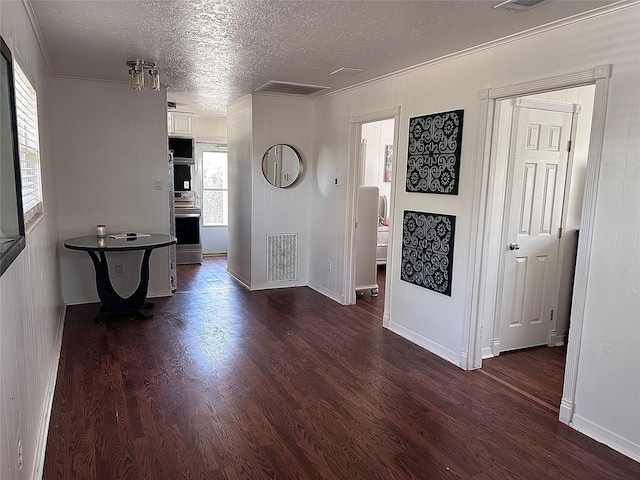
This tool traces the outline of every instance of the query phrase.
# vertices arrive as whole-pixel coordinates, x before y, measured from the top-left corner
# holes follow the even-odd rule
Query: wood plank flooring
[[[381,317],[368,312],[364,305],[343,307],[307,287],[250,292],[230,281],[157,300],[153,319],[116,318],[98,326],[92,323],[98,304],[68,307],[46,454],[44,479],[472,479],[640,479],[640,464],[558,422],[555,412],[480,372],[465,372],[381,327]]]

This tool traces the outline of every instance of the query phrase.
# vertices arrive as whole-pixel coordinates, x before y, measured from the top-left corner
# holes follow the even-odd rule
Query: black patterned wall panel
[[[402,280],[446,295],[451,296],[451,290],[455,225],[456,216],[410,211],[404,211],[401,276]]]
[[[407,164],[406,192],[412,192],[458,195],[461,148],[464,110],[454,111],[411,118],[409,126],[409,144]]]

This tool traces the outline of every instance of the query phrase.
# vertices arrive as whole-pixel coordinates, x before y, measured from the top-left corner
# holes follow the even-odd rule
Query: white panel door
[[[505,227],[507,233],[506,238],[503,280],[500,314],[500,351],[504,351],[547,344],[551,319],[557,303],[557,256],[568,155],[568,148],[571,130],[572,114],[521,107],[515,107],[514,114],[509,178],[511,183]]]

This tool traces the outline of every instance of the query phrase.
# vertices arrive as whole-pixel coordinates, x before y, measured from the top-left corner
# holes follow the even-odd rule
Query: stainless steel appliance
[[[169,207],[170,235],[176,237],[175,213],[174,192],[175,192],[174,185],[174,172],[173,155],[169,151],[168,160],[168,174],[169,196]],[[177,266],[176,253],[176,245],[174,244],[169,247],[170,269],[170,286],[173,293],[177,290],[177,271],[176,264]]]
[[[201,209],[196,206],[196,194],[192,191],[174,191],[175,226],[177,242],[176,251],[176,261],[177,265],[186,264],[202,263],[202,247],[200,233],[200,225]]]

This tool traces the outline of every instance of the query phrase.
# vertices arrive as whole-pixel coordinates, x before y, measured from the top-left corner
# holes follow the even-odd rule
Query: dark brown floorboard
[[[566,355],[566,347],[538,347],[503,353],[496,357],[484,360],[482,364],[482,371],[491,375],[517,389],[533,396],[558,411],[561,402],[564,379],[564,371]]]
[[[230,282],[223,288],[179,294],[157,300],[153,319],[115,318],[97,326],[92,323],[98,304],[68,307],[45,460],[44,479],[477,479],[640,479],[640,464],[558,422],[557,414],[480,372],[465,372],[381,327],[380,318],[359,307],[343,307],[307,287],[250,292]]]
[[[356,306],[373,315],[382,321],[384,309],[386,278],[386,266],[380,265],[377,270],[377,279],[376,281],[379,288],[379,292],[377,297],[372,297],[370,292],[364,292],[362,295],[358,295],[356,301]]]

